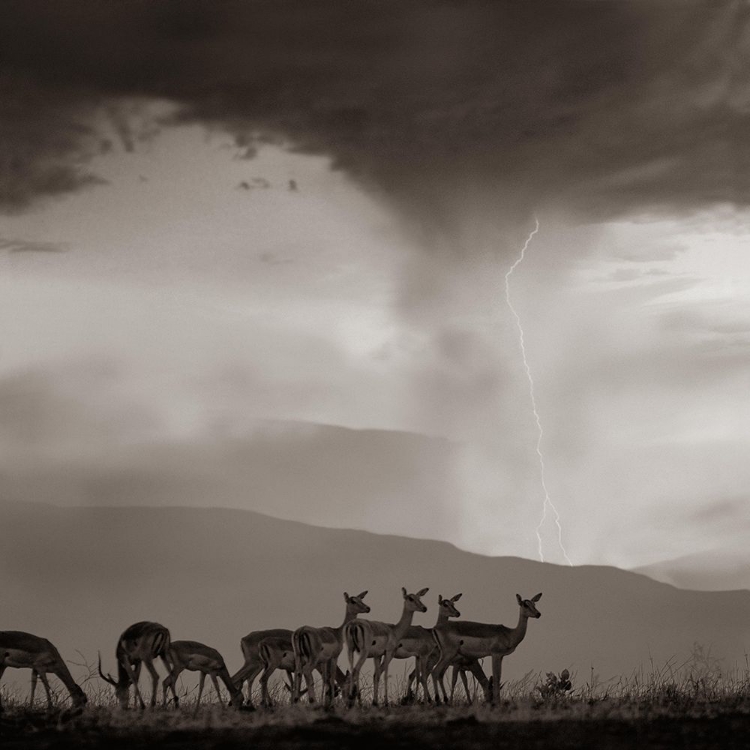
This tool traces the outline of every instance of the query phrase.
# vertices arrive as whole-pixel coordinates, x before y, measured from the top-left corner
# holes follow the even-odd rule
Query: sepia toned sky
[[[7,2],[0,33],[4,58],[0,84],[0,340],[0,469],[6,498],[72,504],[168,504],[246,507],[310,522],[445,539],[472,551],[535,558],[543,496],[535,447],[537,435],[516,329],[504,295],[504,278],[538,218],[540,228],[510,280],[513,303],[520,316],[540,420],[547,486],[561,517],[565,549],[572,561],[633,567],[698,553],[736,556],[750,530],[750,258],[747,251],[750,29],[746,2],[477,2],[325,2],[41,3]],[[546,560],[564,561],[550,518],[541,529]]]

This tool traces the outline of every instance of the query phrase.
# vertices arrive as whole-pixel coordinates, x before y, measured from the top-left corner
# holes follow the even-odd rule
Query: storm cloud
[[[686,211],[714,204],[748,204],[748,102],[746,81],[749,59],[748,6],[727,2],[583,2],[576,0],[513,2],[266,2],[98,3],[50,4],[25,0],[5,4],[0,34],[4,58],[0,85],[6,105],[2,118],[0,204],[5,211],[21,210],[45,196],[81,189],[99,178],[86,167],[90,156],[109,146],[97,129],[97,112],[132,98],[174,101],[179,108],[172,121],[195,121],[230,133],[251,156],[255,139],[278,138],[300,151],[332,155],[334,163],[418,222],[431,243],[448,232],[454,247],[462,247],[455,228],[472,216],[524,217],[537,209],[556,209],[596,219],[637,211]],[[133,136],[119,109],[116,128],[130,150]]]

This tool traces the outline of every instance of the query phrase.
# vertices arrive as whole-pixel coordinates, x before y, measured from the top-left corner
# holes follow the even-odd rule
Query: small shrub
[[[572,691],[572,684],[569,671],[565,669],[558,675],[552,672],[548,672],[545,683],[536,687],[537,692],[543,700],[562,697]]]

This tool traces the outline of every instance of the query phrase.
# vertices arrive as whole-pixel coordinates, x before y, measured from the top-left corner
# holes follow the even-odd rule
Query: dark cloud
[[[641,210],[686,210],[718,203],[746,203],[750,199],[746,86],[748,63],[747,6],[729,2],[584,2],[580,0],[457,3],[437,0],[373,3],[331,0],[306,2],[77,3],[61,4],[22,0],[5,3],[0,38],[4,56],[3,90],[13,90],[12,107],[3,109],[0,196],[4,210],[23,208],[39,196],[78,189],[96,179],[84,170],[93,105],[129,97],[170,99],[181,105],[179,121],[196,120],[232,133],[247,156],[253,156],[258,135],[286,137],[301,151],[333,155],[334,163],[423,221],[429,242],[474,214],[518,218],[541,206],[553,206],[594,218]],[[130,130],[117,128],[127,147]]]

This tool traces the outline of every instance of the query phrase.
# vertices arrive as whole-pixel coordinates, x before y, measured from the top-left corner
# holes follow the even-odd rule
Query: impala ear
[[[367,595],[368,591],[369,590],[366,590],[362,592],[358,595],[359,600],[360,599],[362,599]]]
[[[533,597],[531,601],[534,602],[536,602],[540,600],[542,596],[542,593],[538,593],[537,595]]]
[[[519,596],[521,595],[516,594],[517,601],[519,605],[522,605],[523,603],[523,599]]]
[[[458,601],[461,598],[462,594],[463,593],[459,593],[452,597],[451,601],[454,602]]]
[[[402,594],[404,598],[406,598],[408,594],[407,595],[407,591],[405,587],[402,587]]]
[[[350,597],[347,592],[344,592],[344,598],[347,603],[349,602],[350,598]]]
[[[417,592],[417,596],[421,597],[425,595],[429,590],[429,588],[423,588]]]

